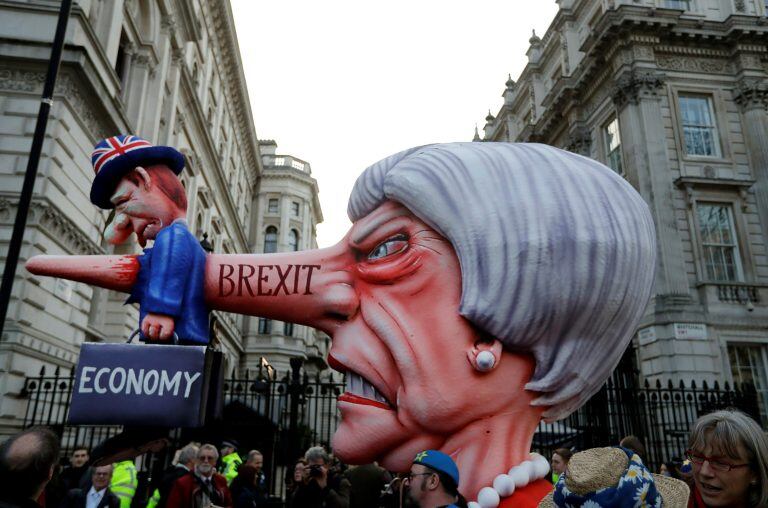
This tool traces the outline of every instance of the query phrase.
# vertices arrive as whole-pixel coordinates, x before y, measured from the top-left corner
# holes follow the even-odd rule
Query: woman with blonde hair
[[[694,423],[689,440],[689,447],[687,454],[693,466],[694,485],[688,508],[741,507],[768,507],[768,439],[757,422],[740,411],[730,409],[715,412],[702,416]]]

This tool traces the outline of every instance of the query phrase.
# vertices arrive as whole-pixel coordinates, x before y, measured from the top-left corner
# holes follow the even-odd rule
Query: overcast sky
[[[231,0],[257,135],[261,139],[275,139],[279,152],[307,160],[318,183],[325,222],[318,227],[318,244],[322,247],[336,243],[350,227],[346,214],[347,199],[356,178],[367,166],[397,151],[434,142],[471,141],[475,125],[482,131],[489,108],[495,115],[502,103],[501,96],[509,73],[516,80],[524,67],[532,29],[542,37],[558,10],[555,0],[440,0],[394,0],[383,2],[355,0]]]

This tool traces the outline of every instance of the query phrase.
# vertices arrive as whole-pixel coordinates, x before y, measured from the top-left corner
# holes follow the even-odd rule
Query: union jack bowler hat
[[[138,166],[149,166],[159,164],[166,164],[177,176],[184,167],[184,156],[174,148],[163,146],[154,146],[149,142],[135,135],[120,135],[104,139],[96,145],[92,153],[92,163],[95,175],[90,194],[91,202],[102,209],[115,208],[110,199],[119,181],[128,173]]]

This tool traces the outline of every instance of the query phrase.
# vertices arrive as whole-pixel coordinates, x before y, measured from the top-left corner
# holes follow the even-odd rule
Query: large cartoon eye
[[[368,261],[378,260],[405,250],[408,245],[407,236],[403,234],[400,234],[389,238],[371,250],[367,257]]]

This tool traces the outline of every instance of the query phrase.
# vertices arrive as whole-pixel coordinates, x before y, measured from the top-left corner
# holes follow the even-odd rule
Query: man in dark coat
[[[322,447],[312,447],[304,454],[309,466],[305,469],[306,479],[297,489],[289,504],[290,508],[349,508],[350,486],[349,480],[331,471],[330,467],[330,457]]]
[[[377,506],[383,490],[392,479],[390,474],[384,469],[374,463],[373,464],[361,465],[350,469],[345,475],[351,484],[350,493],[350,508],[367,508]]]
[[[113,466],[111,465],[102,466],[93,468],[91,478],[92,485],[89,490],[81,489],[76,489],[70,490],[61,505],[61,508],[120,508],[120,501],[118,497],[110,491],[109,486],[112,478]]]
[[[61,472],[60,477],[66,491],[78,488],[83,488],[89,467],[90,456],[88,447],[83,446],[76,446],[73,450],[70,459],[70,465]]]

